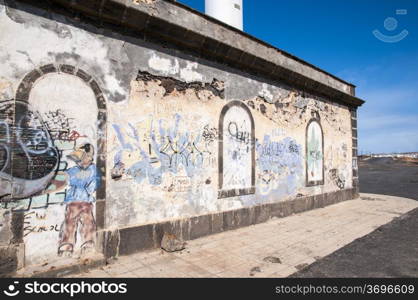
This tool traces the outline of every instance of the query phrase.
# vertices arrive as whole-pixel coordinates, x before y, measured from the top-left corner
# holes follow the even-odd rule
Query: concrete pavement
[[[188,242],[185,250],[174,253],[168,253],[161,250],[156,250],[120,257],[111,264],[79,274],[74,274],[68,277],[155,277],[159,278],[170,277],[286,277],[305,268],[319,259],[332,253],[355,240],[368,234],[377,228],[418,207],[418,201],[405,198],[370,194],[362,194],[359,199],[347,201],[326,207],[290,216],[285,218],[273,219],[265,223],[226,232],[202,238]]]

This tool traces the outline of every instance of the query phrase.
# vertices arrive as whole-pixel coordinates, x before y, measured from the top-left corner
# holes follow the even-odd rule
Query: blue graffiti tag
[[[114,157],[115,168],[123,165],[122,157],[124,152],[133,152],[138,151],[141,156],[141,160],[127,168],[126,174],[132,177],[136,182],[140,183],[147,178],[150,185],[160,185],[162,182],[162,175],[166,172],[177,174],[180,170],[182,166],[185,169],[187,176],[191,177],[202,168],[205,155],[211,152],[201,149],[199,145],[202,139],[201,134],[199,134],[194,138],[190,132],[181,133],[179,129],[181,120],[181,116],[175,113],[173,126],[166,126],[164,120],[158,120],[158,128],[154,129],[154,121],[151,121],[150,133],[143,133],[144,140],[148,143],[148,147],[141,147],[140,142],[140,134],[136,128],[130,123],[126,129],[126,135],[136,142],[128,143],[119,125],[113,125],[119,144],[119,149]],[[158,129],[159,137],[155,134]]]
[[[258,158],[257,160],[260,173],[260,179],[262,187],[262,193],[266,194],[273,191],[278,191],[285,194],[291,194],[295,193],[299,185],[299,179],[303,173],[303,159],[300,145],[292,138],[288,137],[278,142],[276,141],[272,141],[269,135],[265,135],[262,143],[257,142],[256,147]],[[285,189],[287,190],[279,191],[281,189]]]

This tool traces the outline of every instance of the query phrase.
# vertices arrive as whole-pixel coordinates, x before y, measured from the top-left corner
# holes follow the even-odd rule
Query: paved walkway
[[[188,242],[185,250],[174,253],[167,253],[161,250],[156,250],[120,257],[112,264],[80,274],[73,275],[73,277],[224,277],[286,277],[302,269],[357,239],[368,234],[377,228],[418,207],[418,202],[410,199],[388,196],[369,194],[361,194],[361,198],[306,212],[279,219],[273,219],[265,223],[226,232],[202,238]]]

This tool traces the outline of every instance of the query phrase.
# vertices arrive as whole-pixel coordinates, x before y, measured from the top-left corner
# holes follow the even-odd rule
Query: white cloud
[[[375,130],[380,129],[386,129],[403,127],[404,128],[415,128],[418,132],[418,114],[410,115],[385,115],[379,114],[381,115],[363,117],[359,116],[359,127],[363,131]]]
[[[411,85],[402,84],[397,86],[382,86],[374,88],[370,88],[359,96],[366,100],[364,106],[359,109],[358,117],[359,139],[359,152],[371,152],[377,153],[390,152],[413,152],[418,151],[418,88]]]
[[[406,129],[398,131],[390,132],[383,130],[377,131],[372,134],[363,134],[359,135],[359,149],[360,153],[379,153],[402,152],[418,152],[418,131],[416,127],[411,129]]]

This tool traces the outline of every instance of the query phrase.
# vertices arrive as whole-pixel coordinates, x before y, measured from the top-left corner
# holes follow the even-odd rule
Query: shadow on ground
[[[302,270],[290,276],[293,277],[357,277],[361,277],[365,278],[374,277],[418,277],[418,240],[417,236],[418,222],[418,208],[380,227],[368,235],[358,239]]]
[[[400,217],[385,225],[378,228],[370,234],[356,240],[333,253],[323,258],[294,274],[290,277],[374,277],[418,277],[418,208]],[[418,200],[418,160],[397,160],[390,158],[373,158],[366,160],[359,161],[360,193],[366,193],[381,194],[408,198]]]

